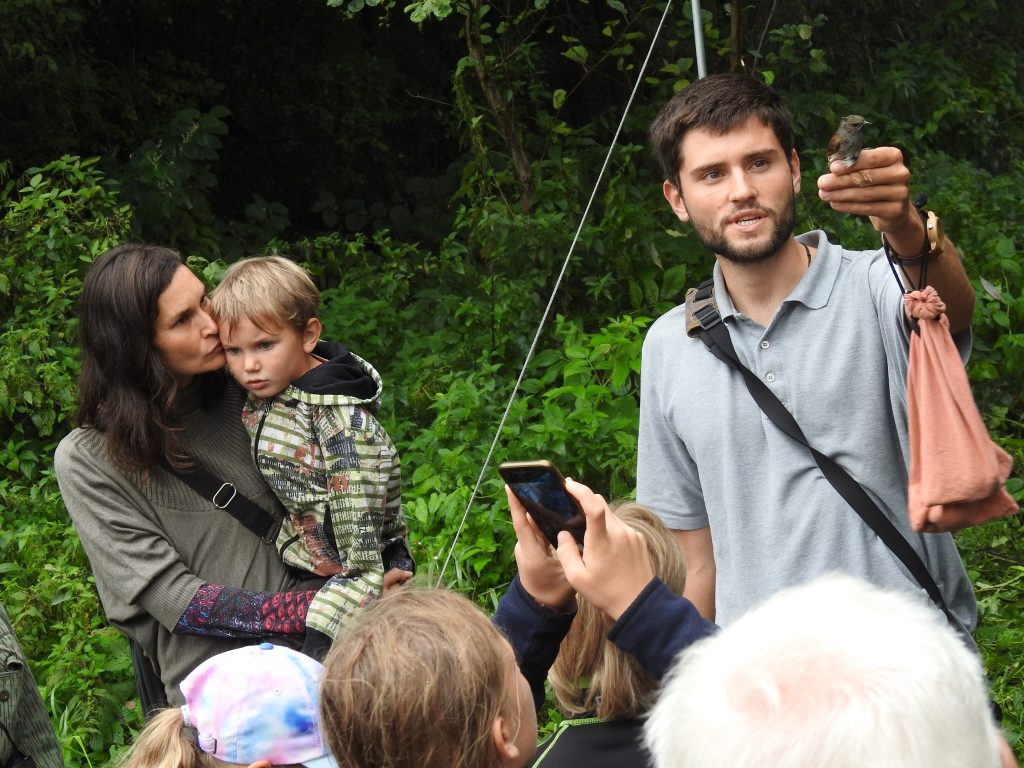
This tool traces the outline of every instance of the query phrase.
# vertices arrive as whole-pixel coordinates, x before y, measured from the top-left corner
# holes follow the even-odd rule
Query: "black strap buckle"
[[[717,309],[713,304],[710,304],[699,308],[694,312],[694,316],[704,330],[709,330],[722,322],[721,317]]]
[[[280,530],[283,523],[283,519],[275,519],[266,532],[261,538],[262,543],[269,545],[275,544]]]
[[[691,288],[686,292],[685,301],[684,317],[687,335],[692,338],[697,336],[699,329],[709,330],[721,322],[714,296],[713,279],[708,279],[695,288]]]

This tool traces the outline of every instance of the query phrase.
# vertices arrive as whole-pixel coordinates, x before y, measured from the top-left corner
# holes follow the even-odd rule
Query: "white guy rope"
[[[636,80],[592,191],[575,233],[519,374],[483,464],[470,498],[441,569],[435,586],[442,586],[443,578],[480,487],[523,379],[531,361],[578,240],[606,171],[621,132],[658,39],[672,3],[668,0]]]

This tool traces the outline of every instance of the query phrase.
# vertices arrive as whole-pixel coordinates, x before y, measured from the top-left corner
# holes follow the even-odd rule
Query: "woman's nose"
[[[216,321],[210,312],[203,308],[200,308],[200,311],[205,318],[205,321],[203,327],[203,334],[208,336],[211,335],[217,335],[219,332],[219,327]]]

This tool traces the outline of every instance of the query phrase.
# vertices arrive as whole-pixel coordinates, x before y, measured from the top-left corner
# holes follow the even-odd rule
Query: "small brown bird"
[[[859,115],[849,115],[843,117],[838,128],[828,143],[827,158],[829,164],[840,159],[848,167],[856,163],[864,142],[863,127],[871,124]]]

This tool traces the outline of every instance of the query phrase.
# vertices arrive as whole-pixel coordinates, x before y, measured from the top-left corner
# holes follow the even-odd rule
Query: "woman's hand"
[[[511,490],[506,486],[506,493],[517,538],[515,556],[521,583],[528,594],[539,603],[552,608],[563,608],[569,605],[574,597],[574,591],[567,581],[561,565],[550,544]]]

